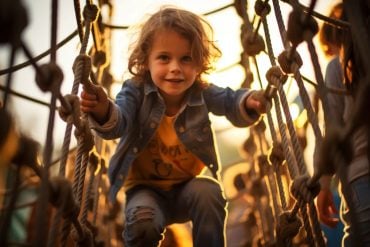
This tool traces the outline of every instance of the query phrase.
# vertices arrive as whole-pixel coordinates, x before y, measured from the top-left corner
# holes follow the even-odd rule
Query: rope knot
[[[92,4],[86,4],[83,10],[83,14],[84,20],[90,23],[95,21],[97,18],[99,13],[99,9],[96,5]]]
[[[63,213],[63,218],[68,218],[70,219],[77,218],[79,213],[79,207],[76,201],[75,200],[71,184],[66,178],[62,177],[53,177],[50,181],[50,202],[56,207],[61,209]]]
[[[287,79],[287,75],[284,75],[281,70],[278,66],[273,66],[267,71],[266,76],[267,81],[268,79],[268,86],[266,90],[265,91],[265,95],[270,98],[272,98],[276,92],[278,87],[280,84],[281,83],[285,83],[286,79]]]
[[[0,20],[1,18],[0,25],[0,43],[4,44],[5,43],[10,43],[13,47],[17,47],[20,45],[22,32],[28,24],[28,16],[27,12],[25,8],[21,3],[21,1],[8,0],[0,1]]]
[[[302,226],[302,222],[300,220],[297,216],[298,215],[292,215],[288,212],[283,212],[283,213],[279,215],[279,217],[278,222],[276,226],[276,230],[277,242],[280,243],[278,246],[285,246],[286,242],[286,240],[293,239],[293,237],[297,235],[301,226]]]
[[[82,145],[82,148],[83,152],[88,152],[93,148],[94,144],[94,138],[91,132],[88,121],[87,121],[84,119],[82,119],[81,122],[81,127],[80,129],[78,128],[75,129],[75,135],[76,137],[79,141],[79,145]]]
[[[283,147],[281,142],[274,142],[272,147],[269,153],[268,159],[271,164],[281,165],[285,159],[285,156],[283,151]]]
[[[92,69],[92,65],[90,56],[83,54],[79,54],[76,58],[75,60],[72,68],[75,76],[78,75],[82,76],[81,77],[81,81],[83,84],[87,82]]]
[[[81,225],[81,229],[82,231],[81,236],[75,228],[71,231],[71,236],[73,240],[77,243],[76,246],[79,246],[90,247],[94,246],[93,237],[93,235],[90,229],[85,225]]]
[[[267,1],[257,0],[255,3],[254,7],[256,14],[262,18],[266,17],[270,12],[271,11],[271,7],[268,3]]]
[[[95,173],[96,170],[98,166],[100,159],[96,153],[95,152],[91,152],[89,158],[89,162],[90,166],[89,167],[92,174]]]
[[[247,31],[247,33],[243,33],[242,36],[242,45],[243,47],[245,52],[250,56],[255,56],[265,49],[265,44],[263,39],[262,36],[251,31]]]
[[[312,39],[312,38],[318,31],[318,25],[314,18],[313,17],[303,13],[302,11],[298,9],[294,9],[289,16],[288,20],[287,37],[293,45],[293,46],[297,47],[303,40],[307,40]]]
[[[67,102],[70,107],[70,109],[68,109],[62,105],[58,108],[58,113],[62,120],[68,123],[72,123],[76,126],[79,126],[80,114],[80,102],[78,96],[69,94],[64,96],[65,101]]]
[[[280,65],[282,70],[287,74],[291,74],[295,72],[294,71],[299,69],[303,64],[303,62],[298,52],[294,49],[290,48],[289,50],[286,50],[281,53],[278,57],[278,61]]]
[[[37,84],[42,91],[45,92],[49,91],[58,92],[59,89],[63,80],[64,76],[62,71],[58,65],[54,63],[47,63],[49,64],[44,64],[39,67],[39,70],[36,71],[36,75],[35,79]]]
[[[107,63],[107,59],[106,54],[104,51],[98,50],[100,51],[95,52],[93,56],[93,65],[96,67],[106,67]]]
[[[297,201],[302,199],[305,203],[309,203],[310,202],[317,196],[320,191],[320,184],[317,182],[313,182],[311,181],[309,176],[307,175],[300,175],[294,179],[292,184],[291,187],[291,192]]]

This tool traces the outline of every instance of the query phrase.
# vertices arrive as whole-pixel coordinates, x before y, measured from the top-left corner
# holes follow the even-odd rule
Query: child
[[[348,14],[353,7],[344,1],[343,4],[343,10],[340,16],[340,20],[345,21],[351,24],[351,28],[343,29],[341,35],[342,39],[341,48],[339,55],[342,69],[338,72],[343,73],[336,76],[340,83],[344,81],[344,85],[350,94],[345,97],[340,106],[338,101],[333,100],[330,102],[336,110],[335,114],[340,116],[342,120],[343,126],[335,135],[343,134],[350,143],[351,154],[351,158],[348,162],[344,159],[345,164],[337,168],[336,173],[339,179],[341,196],[340,218],[344,225],[344,235],[342,241],[342,246],[370,246],[370,176],[369,153],[368,143],[369,139],[369,124],[366,111],[368,110],[357,107],[365,103],[362,92],[367,92],[365,85],[368,85],[368,73],[367,68],[370,64],[364,64],[361,58],[364,54],[359,48],[357,40],[353,39],[355,33],[359,30],[364,33],[358,34],[361,38],[360,42],[364,42],[369,47],[365,37],[370,37],[370,29],[368,24],[359,17],[365,17],[369,20],[370,7],[367,1],[359,1],[355,3],[361,11],[356,12],[359,18],[361,24],[359,29],[353,28],[353,22],[351,22]],[[330,181],[326,176],[321,181],[321,190],[317,199],[318,211],[321,221],[329,226],[334,227],[338,221],[334,213],[336,210],[332,198],[331,191],[327,189]],[[358,124],[352,132],[348,132],[348,127],[354,123]],[[357,112],[359,108],[363,112]]]
[[[129,59],[129,70],[133,75],[132,79],[125,81],[113,104],[100,86],[89,92],[85,90],[81,93],[81,109],[90,115],[91,123],[97,134],[106,139],[121,138],[115,154],[110,161],[109,174],[111,184],[110,197],[113,201],[122,186],[126,192],[125,223],[123,235],[125,246],[158,246],[166,226],[173,223],[192,221],[194,246],[225,246],[224,234],[226,211],[226,202],[221,186],[217,181],[219,169],[208,113],[223,115],[236,126],[241,127],[248,126],[256,122],[262,113],[266,112],[267,102],[261,91],[251,91],[247,89],[233,90],[205,83],[201,76],[211,68],[211,59],[221,53],[206,33],[205,28],[213,29],[203,19],[189,11],[166,7],[152,15],[144,25]],[[199,176],[205,167],[209,168],[214,178]]]

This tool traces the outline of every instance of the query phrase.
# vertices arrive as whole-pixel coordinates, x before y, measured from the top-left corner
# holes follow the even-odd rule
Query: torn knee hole
[[[129,221],[140,221],[153,220],[154,218],[154,209],[150,207],[146,207],[138,206],[139,207],[135,207],[129,215],[130,215]]]

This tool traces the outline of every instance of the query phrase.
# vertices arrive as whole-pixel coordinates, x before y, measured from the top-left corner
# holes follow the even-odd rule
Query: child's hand
[[[262,114],[267,112],[268,109],[269,111],[270,106],[270,102],[268,98],[264,95],[264,91],[263,90],[259,90],[259,91],[253,91],[249,97],[248,96],[245,103],[247,108],[247,109],[251,109],[256,111],[257,113]]]
[[[328,189],[325,189],[321,190],[317,197],[317,207],[319,220],[326,225],[332,228],[335,228],[339,221],[339,219],[336,215],[338,214],[338,211],[335,206],[332,192]]]
[[[84,86],[82,93],[81,91],[81,100],[80,107],[82,111],[86,113],[90,113],[96,121],[100,123],[104,123],[108,120],[109,108],[109,104],[110,104],[106,93],[102,87],[93,85],[87,90]]]

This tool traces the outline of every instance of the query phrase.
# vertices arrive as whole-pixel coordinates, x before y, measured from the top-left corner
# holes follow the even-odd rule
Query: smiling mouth
[[[173,83],[180,83],[184,81],[183,79],[166,79],[166,81]]]

